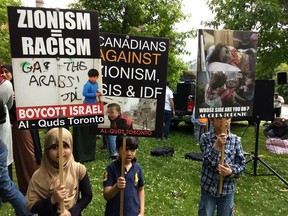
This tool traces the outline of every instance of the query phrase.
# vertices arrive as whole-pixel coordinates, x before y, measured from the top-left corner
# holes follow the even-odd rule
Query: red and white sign
[[[102,87],[102,81],[100,51],[99,40],[94,39],[99,38],[98,11],[84,11],[76,10],[18,7],[8,7],[9,30],[10,34],[13,71],[17,117],[19,129],[34,129],[47,127],[68,126],[99,123],[103,122],[104,109],[101,103],[87,105],[83,104],[84,98],[82,94],[83,88],[88,79],[88,71],[93,68],[98,70],[100,74],[99,79],[97,80],[100,92]],[[92,116],[98,117],[90,121],[81,121],[80,118],[87,119]],[[54,123],[51,125],[47,122],[49,121]],[[74,122],[70,119],[78,119]],[[60,119],[54,122],[53,119]]]

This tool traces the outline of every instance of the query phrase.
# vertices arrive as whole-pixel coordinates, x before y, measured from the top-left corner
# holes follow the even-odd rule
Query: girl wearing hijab
[[[59,156],[58,152],[59,140],[59,128],[53,128],[46,133],[44,144],[44,152],[40,167],[33,175],[29,184],[26,196],[27,206],[28,210],[33,213],[38,213],[39,216],[49,215],[50,216],[80,216],[82,211],[92,200],[92,190],[88,175],[85,166],[75,161],[72,152],[72,134],[65,128],[62,129],[63,145],[63,185],[60,185],[59,172]],[[65,208],[64,213],[60,213],[60,203],[63,198]]]

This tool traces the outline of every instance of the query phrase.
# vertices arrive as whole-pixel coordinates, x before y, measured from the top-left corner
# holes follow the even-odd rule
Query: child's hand
[[[232,170],[229,164],[221,165],[220,163],[218,166],[218,170],[219,174],[223,176],[227,176],[232,174]]]
[[[60,186],[56,188],[52,196],[51,197],[51,203],[53,204],[58,203],[62,202],[60,201],[66,197],[67,190],[65,185],[60,185]]]
[[[227,134],[226,133],[222,133],[218,135],[217,138],[217,139],[214,145],[214,148],[218,150],[221,150],[222,146],[226,144],[227,136]]]
[[[120,189],[124,189],[126,186],[126,181],[124,177],[119,177],[117,181],[117,187]]]
[[[60,216],[71,216],[71,214],[68,210],[64,209],[64,212],[59,215]]]
[[[101,102],[101,98],[102,94],[100,93],[96,93],[96,99],[98,96],[98,102],[102,103]]]

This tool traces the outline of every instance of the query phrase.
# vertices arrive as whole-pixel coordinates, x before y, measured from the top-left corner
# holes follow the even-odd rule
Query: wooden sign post
[[[59,154],[59,174],[60,184],[61,186],[64,182],[63,173],[63,142],[62,131],[62,127],[59,127],[59,144],[58,148]],[[62,199],[60,203],[60,209],[61,213],[64,213],[64,200]]]
[[[126,154],[126,136],[124,133],[123,137],[122,152],[122,160],[121,173],[121,177],[125,177],[125,170]],[[124,210],[124,189],[121,189],[120,194],[120,216],[123,216]]]
[[[224,165],[224,159],[225,149],[225,145],[222,145],[221,150],[221,165]],[[223,175],[220,175],[219,182],[219,193],[222,193],[223,183]],[[222,125],[221,132],[223,133],[227,133],[227,129],[225,123],[225,118],[222,118]]]

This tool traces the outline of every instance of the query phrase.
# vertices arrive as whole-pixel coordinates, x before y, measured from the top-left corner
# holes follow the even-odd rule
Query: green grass
[[[167,142],[154,138],[140,138],[140,146],[137,152],[137,158],[143,169],[145,178],[145,215],[158,216],[186,216],[197,215],[198,204],[200,196],[199,180],[200,178],[201,162],[192,160],[188,160],[184,158],[185,153],[190,152],[200,152],[199,146],[196,146],[193,139],[193,130],[191,126],[181,125],[178,128],[170,132],[170,138]],[[287,189],[287,185],[285,184],[275,175],[262,176],[262,174],[271,174],[271,172],[258,161],[257,164],[256,176],[252,175],[254,171],[253,160],[246,165],[246,172],[238,181],[235,196],[235,215],[240,216],[278,216],[288,215],[288,192],[284,192],[283,189]],[[93,199],[89,206],[84,210],[83,215],[104,215],[105,201],[102,195],[102,174],[105,168],[111,161],[107,159],[109,155],[107,149],[102,149],[102,140],[97,139],[96,160],[92,162],[85,163],[88,170],[91,183],[93,187]],[[265,147],[265,139],[263,135],[263,126],[261,126],[259,136],[259,156],[272,168],[288,182],[288,173],[287,169],[288,155],[276,155],[268,152]],[[247,123],[242,122],[238,123],[233,123],[231,127],[231,131],[242,137],[242,142],[244,150],[249,153],[253,152],[255,148],[255,133],[254,126],[247,127]],[[150,155],[150,151],[156,147],[163,146],[173,146],[175,150],[173,157],[166,158],[162,157],[154,157]],[[11,205],[6,203],[0,209],[0,215],[14,215]],[[41,134],[43,138],[43,130]]]

